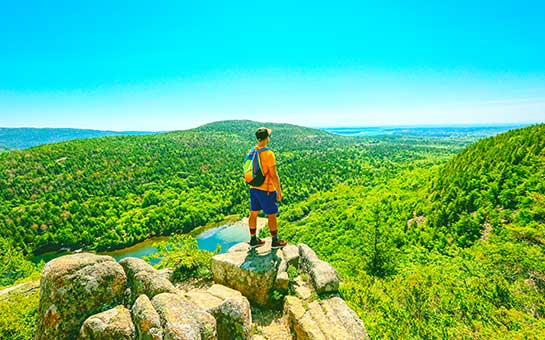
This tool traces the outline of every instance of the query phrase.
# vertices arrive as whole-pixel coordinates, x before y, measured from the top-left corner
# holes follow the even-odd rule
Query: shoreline
[[[214,222],[198,227],[187,233],[180,234],[176,233],[164,236],[155,236],[141,241],[129,246],[111,250],[98,252],[93,249],[82,249],[66,251],[60,250],[41,254],[30,259],[34,263],[39,263],[42,259],[46,263],[57,257],[83,252],[93,253],[99,255],[106,255],[114,257],[124,253],[137,250],[143,247],[150,246],[154,243],[167,240],[171,237],[177,235],[189,235],[195,237],[207,230],[223,225],[244,226],[248,227],[248,217],[243,217],[241,220],[238,215],[230,215],[218,222]],[[267,218],[262,217],[258,217],[257,224],[257,233],[266,226],[268,222]]]

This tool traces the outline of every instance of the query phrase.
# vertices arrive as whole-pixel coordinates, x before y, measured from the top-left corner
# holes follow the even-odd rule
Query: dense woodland
[[[123,247],[156,235],[187,232],[206,223],[223,219],[225,214],[246,214],[248,194],[240,175],[241,161],[245,153],[254,144],[251,130],[255,130],[256,123],[225,122],[204,126],[194,130],[136,137],[113,137],[74,141],[38,147],[23,151],[14,151],[0,156],[0,221],[6,226],[0,230],[0,236],[11,240],[27,253],[36,253],[63,248],[87,248],[101,250]],[[429,162],[430,154],[439,159],[452,155],[452,147],[444,142],[433,145],[424,140],[391,138],[363,140],[332,135],[321,131],[285,125],[274,126],[274,148],[286,191],[286,204],[305,200],[311,193],[326,191],[341,182],[369,184],[382,181],[395,175],[405,163]]]
[[[338,269],[343,280],[342,295],[364,321],[371,336],[408,337],[533,337],[545,334],[545,150],[545,124],[515,130],[468,145],[473,139],[428,137],[341,137],[317,130],[281,124],[271,124],[273,131],[271,146],[275,151],[285,196],[279,215],[281,236],[292,243],[305,242]],[[249,196],[241,174],[242,160],[246,151],[254,144],[252,133],[261,123],[246,121],[228,121],[209,124],[196,129],[155,135],[90,139],[48,145],[0,154],[0,248],[12,255],[1,259],[2,276],[0,286],[10,284],[36,270],[25,258],[34,253],[63,248],[111,249],[128,245],[155,235],[183,233],[231,214],[246,215]]]
[[[355,186],[339,185],[327,193],[313,195],[306,201],[285,207],[280,228],[290,241],[307,243],[334,265],[344,278],[343,295],[364,320],[371,334],[396,338],[421,337],[459,338],[464,337],[497,338],[510,337],[541,338],[545,336],[545,145],[545,124],[508,132],[483,140],[465,149],[442,166],[416,168],[402,171],[386,183],[372,186],[359,185]]]

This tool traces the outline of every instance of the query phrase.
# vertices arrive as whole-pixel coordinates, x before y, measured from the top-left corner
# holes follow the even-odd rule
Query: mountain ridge
[[[13,128],[0,127],[0,146],[9,149],[25,149],[45,144],[55,143],[77,139],[86,138],[95,138],[109,136],[135,135],[152,134],[156,132],[136,131],[120,131],[100,130],[88,129],[66,128],[31,128],[27,127]]]

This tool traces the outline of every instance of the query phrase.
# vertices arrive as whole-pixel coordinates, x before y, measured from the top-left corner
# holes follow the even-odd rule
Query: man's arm
[[[278,201],[281,201],[283,197],[281,188],[280,184],[280,180],[276,169],[276,166],[274,165],[269,168],[270,175],[274,186],[277,192],[277,197]]]

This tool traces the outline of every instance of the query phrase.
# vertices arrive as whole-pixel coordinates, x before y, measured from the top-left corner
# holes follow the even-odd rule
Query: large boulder
[[[367,339],[368,337],[362,321],[358,317],[355,312],[351,310],[341,298],[336,297],[323,300],[317,300],[310,302],[304,302],[296,297],[292,296],[286,296],[285,301],[284,310],[289,328],[297,336],[295,338],[304,340],[309,339],[313,340],[318,339],[343,339],[352,340]]]
[[[164,339],[175,340],[212,339],[217,338],[216,321],[213,316],[182,296],[176,294],[166,293],[162,293],[155,296],[152,300],[152,305],[160,316]]]
[[[167,292],[170,293],[176,293],[177,291],[173,285],[167,278],[145,261],[141,259],[132,257],[128,257],[123,259],[119,262],[125,271],[127,276],[128,283],[127,284],[130,290],[129,299],[129,306],[136,300],[136,298],[143,294],[147,295],[151,299],[158,294]]]
[[[123,297],[127,279],[122,267],[111,256],[100,256],[88,253],[81,253],[72,255],[62,256],[47,263],[42,272],[40,287],[40,299],[37,322],[36,339],[72,339],[78,336],[83,321],[88,317],[123,303]]]
[[[296,266],[298,265],[299,257],[299,251],[298,247],[292,244],[287,244],[286,246],[282,248],[283,255],[285,260],[288,264],[288,265],[292,265]]]
[[[315,262],[320,260],[312,248],[305,244],[299,244],[298,246],[300,258],[299,256],[299,268],[306,272],[309,272]]]
[[[311,276],[314,287],[317,293],[331,293],[338,292],[340,281],[337,271],[328,263],[319,259],[315,252],[305,244],[300,244],[298,245],[300,256],[300,268],[307,272]]]
[[[136,300],[132,308],[132,317],[135,324],[137,336],[138,340],[163,340],[163,330],[161,324],[160,316],[154,308],[150,300],[146,295],[142,294]]]
[[[292,296],[285,296],[284,315],[286,316],[288,325],[292,333],[294,333],[297,339],[305,340],[308,339],[325,339],[325,336],[307,311],[303,302],[296,297]]]
[[[219,284],[216,284],[206,290],[196,289],[185,293],[185,297],[214,316],[217,322],[217,327],[218,339],[222,340],[239,339],[250,339],[252,320],[250,303],[241,293],[237,291]]]
[[[328,319],[343,326],[349,336],[347,339],[368,339],[369,337],[362,320],[358,316],[346,303],[341,297],[333,297],[322,301],[321,302],[322,308]]]
[[[333,266],[328,263],[320,260],[315,262],[309,273],[312,279],[313,284],[315,289],[317,293],[334,293],[339,291],[340,280],[337,272]]]
[[[265,245],[254,249],[249,249],[245,246],[240,246],[235,249],[239,250],[216,255],[212,258],[212,271],[215,282],[239,291],[251,301],[261,305],[268,305],[270,301],[270,292],[274,285],[278,267],[282,259],[277,254],[277,250],[271,250],[271,239],[267,237]]]
[[[80,335],[79,339],[84,340],[92,340],[96,339],[107,340],[134,340],[136,335],[134,323],[132,322],[130,310],[121,305],[104,312],[90,316],[83,324],[80,331]]]
[[[250,303],[243,295],[231,297],[222,302],[223,303],[211,312],[217,320],[218,334],[218,340],[244,339],[250,339],[251,335],[252,321]]]

